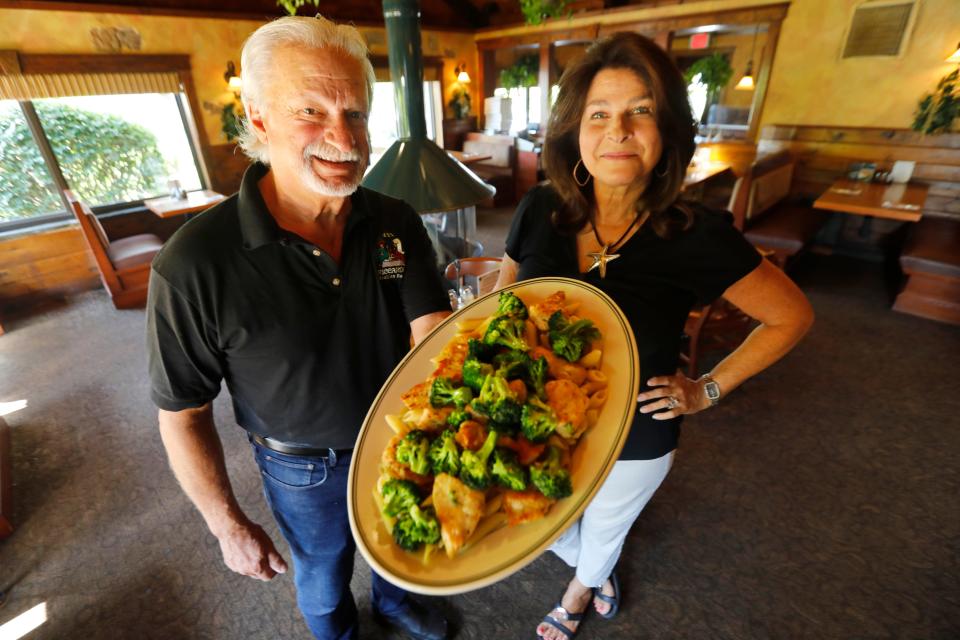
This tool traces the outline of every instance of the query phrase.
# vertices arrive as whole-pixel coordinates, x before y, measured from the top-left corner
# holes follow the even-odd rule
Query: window
[[[46,218],[63,210],[55,183],[31,134],[25,117],[18,103],[12,100],[0,100],[0,228],[5,223],[25,218]]]
[[[494,97],[509,97],[511,101],[511,121],[509,129],[509,133],[522,133],[527,131],[529,125],[541,123],[540,87],[536,86],[531,87],[516,87],[508,90],[502,87],[495,88]]]
[[[187,56],[36,56],[17,54],[18,72],[0,77],[0,115],[0,231],[72,217],[64,208],[60,192],[69,188],[97,212],[112,211],[141,205],[143,200],[168,193],[168,182],[176,178],[187,191],[205,188],[205,177],[188,119],[190,111],[184,89],[191,86]]]
[[[370,167],[374,166],[380,157],[398,138],[398,116],[393,82],[375,82],[371,110],[368,122],[371,145],[371,156]],[[442,147],[442,107],[440,82],[435,80],[423,82],[424,109],[427,137]]]

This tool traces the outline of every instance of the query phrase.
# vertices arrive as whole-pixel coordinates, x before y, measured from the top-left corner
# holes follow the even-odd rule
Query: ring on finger
[[[680,404],[678,399],[673,396],[667,396],[667,408],[671,410],[676,408]]]

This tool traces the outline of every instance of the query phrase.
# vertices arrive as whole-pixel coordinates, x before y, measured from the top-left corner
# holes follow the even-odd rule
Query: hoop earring
[[[665,167],[663,173],[661,173],[655,169],[654,174],[661,179],[667,177],[669,171],[668,167],[669,166]],[[669,159],[666,164],[669,165]]]
[[[587,177],[581,182],[578,178],[577,174],[578,168],[582,166],[582,158],[580,158],[574,167],[572,173],[574,181],[581,187],[586,186],[589,182],[592,176],[588,170]]]

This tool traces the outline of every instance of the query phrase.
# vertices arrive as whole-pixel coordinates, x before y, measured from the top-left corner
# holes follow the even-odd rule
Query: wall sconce
[[[960,64],[960,43],[958,43],[957,50],[951,55],[945,59],[945,62],[952,63],[956,63]]]
[[[235,66],[233,61],[228,61],[224,78],[227,83],[230,90],[239,98],[242,86],[241,76],[237,75]]]
[[[461,83],[466,84],[471,82],[470,78],[466,70],[466,63],[462,63],[454,68],[454,72],[457,78],[457,81]]]
[[[754,81],[752,74],[752,68],[755,50],[756,39],[757,35],[758,27],[755,27],[754,33],[753,44],[752,43],[750,58],[746,67],[744,76],[743,76],[735,87],[736,90],[752,90],[756,87]]]

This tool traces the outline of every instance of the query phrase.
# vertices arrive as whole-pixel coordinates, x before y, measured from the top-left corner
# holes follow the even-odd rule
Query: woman
[[[581,278],[607,292],[626,314],[636,335],[645,381],[638,399],[640,406],[621,457],[581,519],[550,548],[576,571],[561,599],[537,627],[537,635],[550,640],[572,638],[591,599],[598,614],[611,619],[619,609],[619,585],[613,572],[629,529],[669,471],[678,439],[681,416],[702,411],[787,353],[812,325],[813,313],[804,295],[781,271],[760,256],[733,226],[731,215],[678,201],[687,165],[695,149],[693,120],[682,75],[663,51],[652,42],[634,33],[619,33],[596,43],[561,77],[559,95],[550,120],[542,159],[549,182],[530,191],[519,205],[507,242],[497,287],[516,281],[548,275]],[[682,330],[690,309],[722,296],[760,322],[758,328],[709,374],[695,381],[678,372]]]

